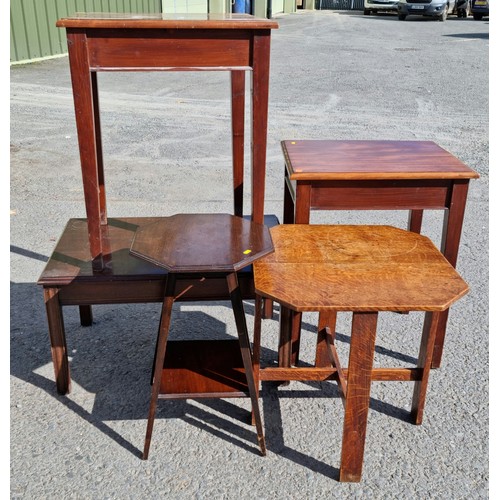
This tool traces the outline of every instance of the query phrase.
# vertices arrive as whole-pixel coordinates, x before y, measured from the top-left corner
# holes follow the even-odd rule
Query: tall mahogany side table
[[[250,70],[252,83],[251,160],[252,193],[251,198],[251,219],[258,223],[264,223],[264,199],[267,132],[267,118],[271,30],[278,28],[277,22],[244,14],[209,15],[119,14],[100,13],[96,14],[80,14],[59,20],[56,25],[66,30],[87,219],[70,219],[38,282],[43,286],[57,389],[62,395],[70,390],[70,376],[62,310],[65,305],[79,305],[82,325],[90,325],[92,321],[91,305],[97,304],[162,301],[167,272],[147,263],[138,263],[128,253],[135,230],[142,224],[153,222],[150,218],[107,218],[103,149],[101,142],[97,73],[103,71],[229,71],[231,76],[232,136],[234,215],[243,216],[244,123],[245,119],[245,72]],[[224,280],[211,280],[211,286],[201,286],[183,296],[184,300],[204,300],[228,298]],[[241,270],[243,295],[252,296],[253,285],[251,273]],[[165,186],[166,197],[170,186]]]
[[[149,451],[158,399],[185,398],[238,397],[249,395],[261,453],[265,455],[266,451],[252,363],[252,357],[241,293],[237,272],[274,250],[268,227],[233,215],[223,214],[178,214],[139,228],[136,233],[130,249],[131,254],[168,270],[168,274],[157,342],[150,408],[143,457],[147,460]],[[232,304],[239,340],[179,340],[167,343],[173,304],[176,299],[176,282],[183,278],[209,280],[215,276],[223,277],[227,282],[227,292]]]
[[[421,424],[435,341],[440,314],[468,292],[468,286],[445,258],[427,237],[390,226],[299,225],[277,225],[270,229],[275,251],[254,263],[254,277],[257,296],[254,335],[254,360],[255,372],[260,380],[288,381],[293,380],[337,380],[345,408],[340,471],[340,481],[361,481],[371,384],[372,381],[415,381],[411,412],[415,424]],[[280,366],[260,366],[261,296],[276,301],[294,317],[308,310],[318,312],[322,326],[317,346],[315,367],[291,367],[292,340],[287,329],[280,331]],[[378,314],[384,311],[425,311],[425,317],[417,366],[397,368],[373,368]],[[334,319],[338,311],[352,312],[352,326],[348,367],[342,367],[334,344],[335,330],[328,327],[329,320]]]
[[[469,181],[480,176],[450,153],[431,141],[357,140],[287,140],[282,142],[285,164],[284,206],[283,223],[309,224],[311,210],[409,210],[409,231],[420,233],[424,209],[445,210],[442,234],[441,251],[452,265],[456,266],[467,196]],[[433,368],[440,367],[448,316],[448,311],[443,311],[440,315],[433,357]],[[291,327],[294,331],[294,361],[297,361],[300,337],[300,317],[296,317]]]

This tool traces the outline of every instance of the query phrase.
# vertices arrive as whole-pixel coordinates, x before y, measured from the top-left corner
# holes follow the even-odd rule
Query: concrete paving
[[[413,17],[402,23],[393,15],[362,16],[360,12],[303,12],[279,17],[280,29],[272,34],[266,212],[282,216],[283,170],[280,140],[313,138],[434,140],[481,174],[481,178],[471,182],[458,266],[472,291],[451,309],[442,367],[431,374],[423,425],[415,426],[408,421],[412,384],[390,382],[373,384],[362,483],[338,483],[343,408],[334,383],[312,384],[295,383],[279,388],[264,383],[261,401],[269,456],[259,457],[254,430],[247,421],[248,399],[160,402],[148,462],[140,459],[150,395],[149,376],[160,309],[159,304],[95,306],[93,327],[81,328],[76,307],[64,310],[74,389],[67,397],[56,394],[42,293],[36,282],[68,218],[85,216],[68,62],[67,57],[11,68],[11,244],[10,419],[11,499],[44,499],[243,498],[254,499],[373,498],[488,498],[488,58],[489,22],[451,17],[444,23]],[[181,212],[231,212],[231,195],[228,81],[227,73],[117,73],[100,75],[103,136],[110,216],[166,215]],[[399,315],[381,314],[375,363],[379,366],[415,363],[422,315]],[[187,329],[193,337],[235,335],[231,310],[226,302],[177,305],[172,336],[181,338]],[[313,212],[313,223],[380,223],[406,227],[406,212]],[[266,362],[276,357],[278,314],[264,323],[263,357]],[[431,210],[424,216],[424,232],[438,244],[443,213]],[[303,340],[305,361],[312,358],[316,315],[305,315]],[[337,329],[341,357],[346,360],[350,319],[342,314]],[[246,304],[250,326],[253,315],[251,302]]]

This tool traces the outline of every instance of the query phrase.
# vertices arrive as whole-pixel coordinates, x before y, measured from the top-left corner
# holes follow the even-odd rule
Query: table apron
[[[253,33],[247,30],[105,30],[94,30],[90,29],[85,31],[89,58],[89,64],[92,69],[113,68],[119,69],[184,68],[253,67],[252,57]]]
[[[44,285],[44,288],[58,288],[59,303],[64,306],[71,305],[117,304],[128,303],[143,303],[162,302],[164,298],[166,276],[162,279],[145,279],[102,282],[74,282],[63,286],[53,285]],[[178,279],[176,283],[176,301],[196,301],[229,300],[226,277],[203,279]],[[249,273],[240,273],[238,277],[242,295],[245,300],[254,299],[253,276]]]
[[[297,196],[296,191],[301,185],[310,186],[310,209],[333,210],[370,210],[399,209],[403,210],[414,209],[444,209],[450,207],[452,190],[455,180],[416,180],[396,181],[392,180],[376,181],[293,181],[287,180],[287,185],[293,197]]]

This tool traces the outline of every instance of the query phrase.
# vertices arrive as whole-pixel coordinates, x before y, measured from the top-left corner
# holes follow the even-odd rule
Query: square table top
[[[479,175],[450,153],[431,141],[356,140],[286,140],[281,142],[290,179],[295,180],[346,180],[433,179],[468,179],[480,177]]]

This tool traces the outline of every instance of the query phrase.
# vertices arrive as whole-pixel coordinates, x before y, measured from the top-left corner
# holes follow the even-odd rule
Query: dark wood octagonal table
[[[265,455],[266,451],[252,363],[252,355],[237,272],[273,250],[273,246],[268,227],[239,217],[227,214],[178,214],[139,228],[131,245],[130,254],[167,269],[168,273],[156,349],[151,400],[143,457],[147,460],[158,398],[237,397],[249,395],[261,453]],[[167,341],[174,301],[185,292],[176,288],[176,281],[186,277],[202,281],[225,276],[236,323],[238,340],[210,340],[169,342],[167,351]]]

